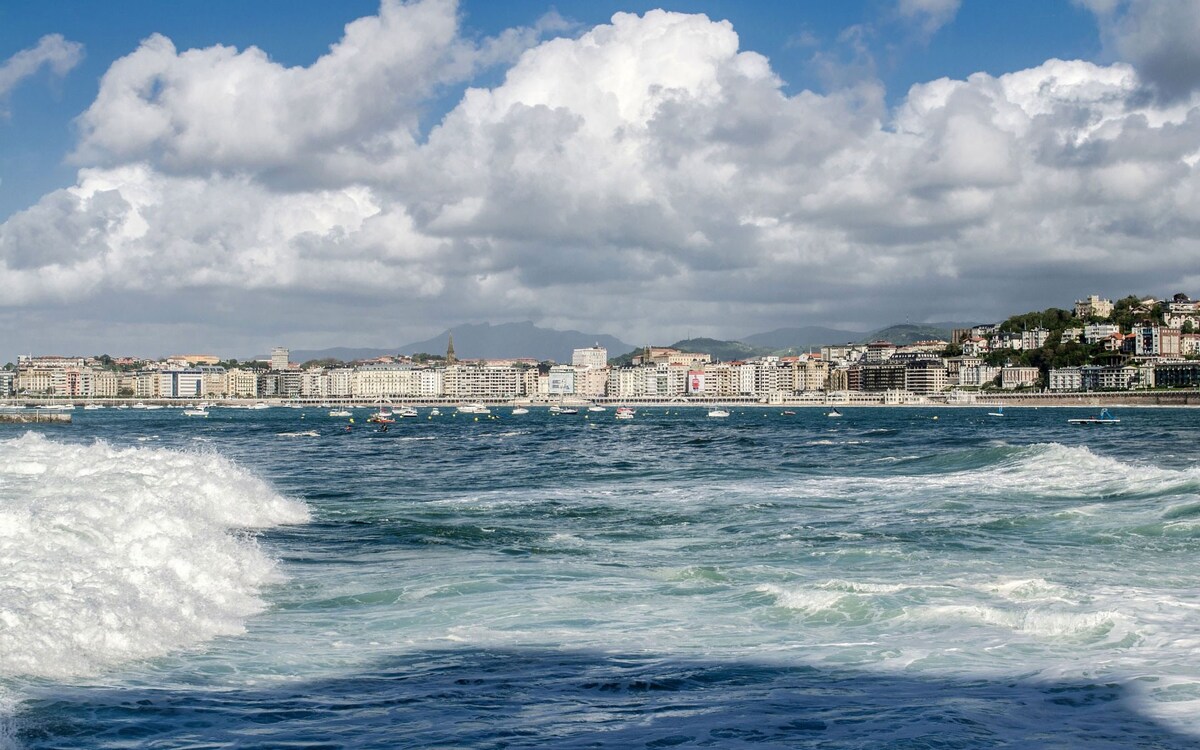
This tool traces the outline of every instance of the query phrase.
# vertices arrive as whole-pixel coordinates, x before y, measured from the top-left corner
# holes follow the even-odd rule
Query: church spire
[[[455,353],[453,341],[453,334],[449,333],[448,344],[446,354],[446,364],[453,364],[457,362],[457,359]]]

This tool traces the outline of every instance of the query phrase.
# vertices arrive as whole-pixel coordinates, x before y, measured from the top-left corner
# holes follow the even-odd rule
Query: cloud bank
[[[50,194],[0,227],[0,319],[53,328],[96,309],[131,341],[157,342],[176,315],[203,347],[275,336],[308,346],[396,342],[462,321],[521,319],[651,341],[679,334],[739,335],[782,325],[833,322],[866,326],[903,320],[983,317],[1069,301],[1090,292],[1198,290],[1194,261],[1200,250],[1200,97],[1148,65],[1153,55],[1113,64],[1051,60],[1028,70],[917,84],[891,109],[877,83],[789,95],[765,56],[743,49],[730,23],[679,13],[622,14],[576,37],[544,38],[562,28],[556,20],[480,42],[464,38],[452,1],[384,2],[378,15],[353,22],[328,54],[307,67],[283,68],[257,49],[177,50],[167,38],[154,35],[108,69],[95,102],[79,119],[78,184]],[[425,134],[417,123],[432,98],[496,65],[506,66],[502,83],[472,88]],[[957,2],[908,2],[931,20],[954,12]],[[1142,12],[1130,5],[1116,25]]]

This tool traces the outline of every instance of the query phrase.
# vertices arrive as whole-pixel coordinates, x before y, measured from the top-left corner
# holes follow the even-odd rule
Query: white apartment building
[[[607,366],[608,354],[607,350],[598,345],[592,347],[573,350],[571,365],[576,368],[588,368],[599,369]]]
[[[204,373],[198,369],[171,369],[158,372],[158,396],[164,398],[196,398],[204,395]]]
[[[1107,323],[1088,323],[1083,330],[1083,341],[1088,344],[1093,344],[1101,342],[1107,339],[1112,335],[1121,333],[1118,325]]]
[[[1054,391],[1078,391],[1083,389],[1083,379],[1081,367],[1067,367],[1065,368],[1057,368],[1049,370],[1048,383],[1049,390]]]
[[[979,388],[992,383],[999,377],[1001,368],[984,364],[964,365],[960,367],[958,377],[960,387],[966,387]]]
[[[608,373],[607,394],[613,398],[635,398],[644,396],[646,392],[646,372],[652,368],[634,367],[619,367],[610,369]]]
[[[420,395],[420,371],[409,366],[379,364],[363,366],[355,369],[353,376],[353,397],[367,399],[401,397],[411,397]]]
[[[307,398],[326,398],[330,396],[330,379],[328,371],[321,369],[303,371],[301,375],[300,390],[300,396]]]
[[[329,396],[339,398],[348,398],[354,395],[354,368],[338,368],[327,371]]]
[[[523,381],[520,371],[512,367],[500,367],[465,365],[452,365],[444,369],[444,387],[446,396],[466,400],[491,399],[510,399],[520,395]]]
[[[1050,330],[1041,327],[1021,332],[1021,348],[1027,350],[1040,348],[1045,345],[1050,335]]]
[[[271,370],[285,370],[289,368],[290,349],[283,347],[273,347],[271,355]]]

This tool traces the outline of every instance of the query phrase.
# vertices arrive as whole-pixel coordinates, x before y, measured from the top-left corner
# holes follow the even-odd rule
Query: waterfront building
[[[328,393],[329,397],[344,398],[348,398],[354,396],[354,376],[355,370],[352,368],[338,368],[327,371]]]
[[[203,395],[204,379],[204,373],[197,368],[192,369],[174,369],[164,370],[157,373],[159,383],[157,396],[164,398],[195,398]]]
[[[280,390],[279,373],[274,371],[257,372],[257,390],[260,397],[267,398],[278,397]]]
[[[858,368],[860,374],[861,382],[857,390],[869,392],[898,391],[906,390],[906,379],[907,365],[903,363],[881,363],[863,365]]]
[[[289,399],[296,399],[301,395],[302,375],[301,371],[297,369],[286,369],[278,373],[278,396]]]
[[[323,399],[328,398],[330,394],[329,390],[330,380],[328,371],[322,368],[304,370],[301,374],[300,395],[305,398],[311,398]]]
[[[574,384],[575,394],[590,398],[604,397],[606,391],[609,368],[605,367],[575,367]]]
[[[156,398],[160,397],[160,380],[158,370],[146,368],[137,372],[136,375],[134,396],[141,399]]]
[[[547,380],[547,395],[553,396],[575,395],[575,383],[576,371],[574,367],[567,365],[555,365],[549,368]]]
[[[236,368],[226,371],[224,392],[228,398],[254,398],[258,397],[257,376],[255,371],[247,369]]]
[[[572,355],[571,365],[577,368],[588,368],[599,369],[607,366],[608,357],[608,353],[606,349],[597,345],[588,348],[574,349]]]
[[[628,367],[614,367],[609,370],[606,391],[610,398],[634,398],[642,396],[645,392],[643,368],[630,366]]]
[[[1083,389],[1083,376],[1081,367],[1051,368],[1048,377],[1048,389],[1056,392],[1078,391]]]
[[[1133,384],[1138,375],[1138,368],[1131,366],[1101,366],[1092,365],[1081,367],[1082,390],[1128,390]]]
[[[1008,390],[1036,385],[1040,375],[1038,368],[1032,367],[1007,366],[1000,369],[1000,384],[1002,389]]]
[[[372,364],[358,367],[353,372],[352,395],[357,398],[368,399],[407,397],[416,396],[420,394],[420,371],[410,366],[390,364]]]
[[[830,370],[829,362],[815,357],[799,358],[791,365],[793,373],[793,383],[792,388],[795,392],[818,391],[827,387]]]
[[[1001,368],[980,363],[981,364],[964,365],[960,366],[958,378],[960,387],[969,388],[980,388],[995,383],[999,377]]]
[[[280,371],[289,369],[290,365],[290,350],[285,347],[274,347],[271,354],[270,365],[272,370]]]
[[[923,358],[910,361],[905,368],[905,390],[920,395],[928,395],[938,393],[948,388],[948,374],[944,361],[939,358]]]
[[[444,368],[444,384],[445,396],[465,400],[494,399],[510,399],[521,395],[522,378],[519,370],[512,367],[497,367],[457,364]]]
[[[1200,362],[1173,362],[1154,364],[1154,381],[1155,387],[1194,388],[1200,387]]]
[[[10,397],[14,395],[16,391],[16,375],[15,371],[5,370],[0,370],[0,397]]]
[[[1111,300],[1103,299],[1096,295],[1091,295],[1085,299],[1075,301],[1074,306],[1074,313],[1076,317],[1081,318],[1095,317],[1098,318],[1107,318],[1111,316],[1115,307]]]

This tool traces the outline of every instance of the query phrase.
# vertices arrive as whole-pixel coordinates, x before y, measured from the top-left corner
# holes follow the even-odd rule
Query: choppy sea
[[[983,409],[845,408],[837,420],[816,409],[736,408],[728,419],[709,419],[702,409],[658,407],[624,423],[605,413],[428,417],[428,409],[379,433],[358,413],[352,431],[320,409],[214,410],[207,420],[177,411],[75,411],[73,426],[0,427],[0,748],[1041,748],[1193,748],[1200,745],[1200,411],[1118,409],[1119,425],[1071,426],[1065,421],[1088,410],[1012,408],[1000,419]]]

